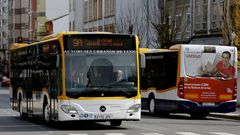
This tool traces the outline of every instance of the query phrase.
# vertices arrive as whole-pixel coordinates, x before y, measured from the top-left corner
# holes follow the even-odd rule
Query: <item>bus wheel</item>
[[[43,112],[43,117],[46,123],[49,124],[50,122],[50,108],[49,104],[45,104]]]
[[[209,112],[197,112],[193,113],[190,113],[191,117],[194,118],[204,118],[208,116],[209,114]]]
[[[20,119],[24,120],[25,119],[27,118],[27,114],[23,112],[23,103],[20,97],[19,102],[19,109]]]
[[[121,120],[112,120],[111,122],[110,120],[110,125],[113,126],[120,126],[122,122]]]
[[[149,113],[150,115],[154,115],[156,112],[156,107],[155,109],[156,105],[155,107],[155,101],[154,97],[150,97],[149,100],[148,105]]]

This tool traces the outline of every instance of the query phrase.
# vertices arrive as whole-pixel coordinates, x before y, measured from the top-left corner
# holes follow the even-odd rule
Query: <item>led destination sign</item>
[[[65,49],[68,50],[100,50],[104,49],[109,50],[135,50],[136,48],[135,44],[135,40],[134,36],[124,35],[117,35],[99,34],[87,34],[85,35],[73,35],[66,37],[65,38]]]

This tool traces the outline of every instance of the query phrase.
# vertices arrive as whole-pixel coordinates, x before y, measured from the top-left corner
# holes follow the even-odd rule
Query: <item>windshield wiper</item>
[[[133,94],[124,90],[120,90],[121,93],[125,95],[124,96],[127,98],[129,98],[133,97]]]
[[[108,93],[113,93],[111,94],[115,93],[114,95],[118,93],[119,93],[127,98],[130,98],[136,95],[135,93],[138,91],[132,91],[133,89],[131,91],[127,90],[129,89],[116,87],[109,85],[111,86],[100,86],[102,87],[97,86],[92,88],[88,88],[89,91],[90,89],[91,93],[95,93],[95,94],[99,92],[100,93],[104,92],[105,94],[105,92]]]

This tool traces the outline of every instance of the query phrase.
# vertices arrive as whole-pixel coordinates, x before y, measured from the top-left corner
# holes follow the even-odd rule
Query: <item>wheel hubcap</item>
[[[150,113],[153,113],[155,109],[155,103],[154,99],[151,99],[150,102],[150,107],[149,105]]]
[[[44,114],[46,122],[47,121],[48,122],[50,118],[48,117],[50,117],[49,106],[50,105],[46,105],[45,108]]]
[[[21,117],[23,113],[22,105],[22,102],[20,100],[20,106],[19,110]]]

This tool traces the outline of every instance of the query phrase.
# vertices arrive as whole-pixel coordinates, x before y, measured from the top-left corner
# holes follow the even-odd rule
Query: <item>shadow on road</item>
[[[172,119],[187,120],[219,120],[219,119],[211,117],[201,118],[193,118],[189,116],[191,115],[184,113],[168,113],[170,114],[165,113],[161,113],[161,112],[152,116],[148,113],[144,112],[142,112],[142,118],[155,119],[159,119],[157,118],[162,119]]]
[[[127,130],[126,128],[119,126],[121,127],[114,127],[110,126],[109,122],[91,122],[87,121],[75,122],[61,122],[55,123],[57,122],[52,123],[52,125],[46,125],[44,121],[41,119],[36,117],[32,118],[30,117],[25,120],[21,120],[18,116],[0,116],[0,135],[2,131],[3,132],[21,132],[19,131],[24,132],[32,131],[36,132],[40,131],[51,131],[66,130],[64,131],[71,130],[76,130],[80,131],[82,130],[86,131],[99,130]]]

